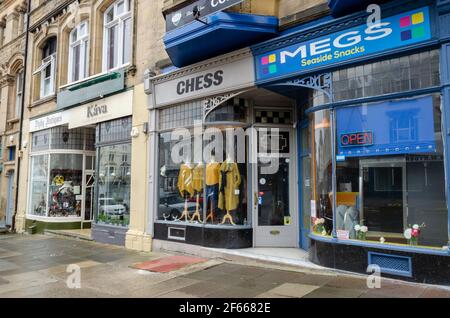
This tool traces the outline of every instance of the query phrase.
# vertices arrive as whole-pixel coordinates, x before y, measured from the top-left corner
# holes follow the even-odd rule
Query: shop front
[[[445,120],[448,107],[443,90],[442,62],[447,56],[443,55],[437,40],[441,36],[433,27],[439,17],[433,1],[400,6],[389,3],[382,7],[383,19],[377,26],[366,24],[367,13],[339,19],[339,26],[333,20],[324,25],[310,28],[252,47],[255,57],[256,73],[259,86],[297,99],[298,110],[297,132],[299,136],[298,159],[299,168],[300,236],[301,247],[310,249],[310,259],[315,263],[329,267],[364,273],[378,271],[387,276],[429,283],[449,283],[449,217],[447,197],[448,181],[446,177],[447,170]],[[318,38],[311,34],[322,34]]]
[[[150,114],[150,127],[155,127],[155,131],[150,133],[149,149],[154,149],[159,156],[150,162],[149,197],[152,224],[154,239],[209,247],[232,248],[241,248],[257,246],[298,247],[298,230],[296,164],[295,155],[297,147],[294,125],[296,118],[295,104],[290,99],[267,90],[255,88],[253,58],[248,48],[184,68],[151,78],[149,84],[152,103],[149,108]]]
[[[27,220],[28,227],[34,224],[39,232],[48,229],[52,230],[83,229],[92,228],[91,235],[95,241],[124,245],[126,233],[130,217],[131,140],[130,136],[133,95],[132,90],[30,120],[30,169]]]

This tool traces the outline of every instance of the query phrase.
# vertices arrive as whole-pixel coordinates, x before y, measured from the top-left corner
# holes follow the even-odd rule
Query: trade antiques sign
[[[69,125],[69,129],[76,128],[101,122],[132,115],[133,91],[131,90],[123,93],[114,95],[80,106],[70,109],[65,112],[69,113],[70,118]]]
[[[246,56],[246,57],[196,73],[193,73],[166,81],[155,81],[155,94],[156,106],[163,106],[200,98],[243,88],[247,88],[254,85],[255,80],[253,59],[251,55]]]
[[[166,31],[169,32],[194,21],[195,21],[197,17],[201,19],[208,15],[218,12],[240,3],[244,0],[198,0],[191,4],[178,10],[173,12],[166,15]]]
[[[343,31],[302,43],[292,45],[267,53],[256,56],[257,81],[263,81],[276,78],[310,71],[342,62],[411,45],[431,39],[430,15],[428,7],[419,9],[384,19],[380,23],[368,26],[366,24]]]
[[[423,98],[388,102],[383,103],[337,109],[337,115],[338,151],[337,155],[344,160],[348,157],[391,155],[414,153],[436,153],[435,128],[433,110],[433,101],[431,95]]]
[[[59,112],[53,114],[38,118],[30,120],[30,132],[34,132],[47,129],[58,126],[63,125],[68,123],[70,118],[67,112]]]

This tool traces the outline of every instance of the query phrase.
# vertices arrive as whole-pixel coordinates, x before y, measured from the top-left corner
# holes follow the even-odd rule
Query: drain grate
[[[368,252],[368,261],[369,265],[378,265],[380,268],[382,273],[390,274],[400,276],[408,277],[412,277],[412,262],[411,257],[400,256],[396,255],[385,254],[372,252]]]

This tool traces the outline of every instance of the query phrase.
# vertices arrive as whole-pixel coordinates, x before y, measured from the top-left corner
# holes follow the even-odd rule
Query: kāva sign
[[[345,133],[340,136],[340,142],[342,147],[351,147],[364,146],[368,146],[373,145],[373,133],[370,131],[365,131],[363,132]]]
[[[168,32],[187,24],[195,21],[194,12],[196,10],[198,10],[200,19],[206,16],[219,11],[223,10],[239,3],[243,2],[243,0],[198,0],[193,3],[178,10],[170,13],[166,15],[166,31]]]

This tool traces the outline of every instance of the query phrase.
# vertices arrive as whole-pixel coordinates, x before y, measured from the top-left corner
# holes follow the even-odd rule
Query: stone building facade
[[[0,1],[0,225],[5,225],[10,228],[13,224],[13,216],[15,212],[17,156],[21,155],[17,152],[19,137],[20,122],[23,94],[23,71],[25,47],[25,28],[27,5],[26,1],[15,1],[8,0],[4,1]]]

